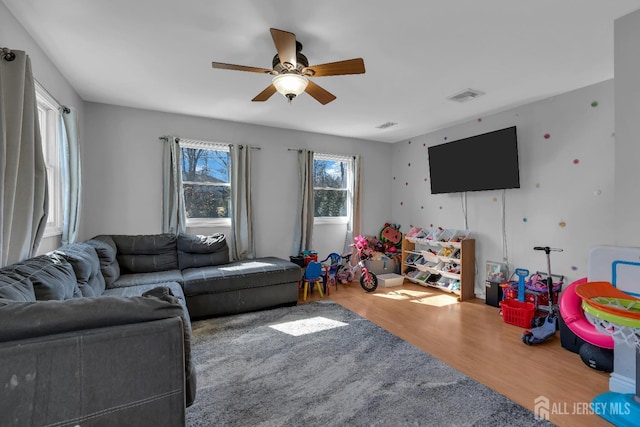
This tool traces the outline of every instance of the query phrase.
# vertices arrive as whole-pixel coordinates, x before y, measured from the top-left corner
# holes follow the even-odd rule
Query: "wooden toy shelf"
[[[458,241],[441,241],[434,239],[407,237],[403,234],[401,260],[401,274],[409,281],[425,286],[434,288],[457,295],[460,302],[475,298],[474,288],[475,284],[475,240],[471,238],[464,238]]]

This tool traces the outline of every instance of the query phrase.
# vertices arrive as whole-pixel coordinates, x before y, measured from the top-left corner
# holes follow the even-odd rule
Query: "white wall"
[[[616,223],[615,243],[622,246],[640,246],[640,194],[637,187],[640,182],[640,31],[640,9],[615,21],[614,44],[615,91],[616,161],[615,182],[617,192],[615,201]]]
[[[465,228],[461,193],[431,196],[427,152],[430,146],[516,125],[518,138],[521,189],[468,192],[467,223],[476,240],[477,273],[475,287],[477,296],[484,297],[485,261],[503,261],[502,228],[502,195],[505,190],[507,252],[511,271],[516,267],[543,271],[547,270],[545,253],[533,251],[534,246],[549,246],[562,248],[565,252],[552,254],[551,272],[566,275],[566,283],[587,275],[588,250],[595,245],[613,243],[615,238],[614,181],[615,165],[614,146],[614,84],[611,80],[574,91],[424,135],[394,145],[393,156],[392,216],[405,233],[411,225],[428,226],[432,224],[446,228]],[[451,173],[462,173],[451,158]],[[501,167],[497,164],[486,167]]]
[[[0,47],[5,47],[15,50],[25,51],[31,60],[33,74],[35,79],[44,86],[49,93],[61,104],[77,109],[80,123],[82,123],[84,115],[84,103],[55,65],[55,58],[51,59],[47,56],[6,7],[4,3],[0,2]],[[43,239],[38,250],[40,253],[55,249],[60,244],[60,235]],[[79,130],[81,140],[85,136],[81,125]]]
[[[362,154],[364,163],[364,207],[363,232],[375,235],[389,218],[391,211],[389,200],[391,173],[387,162],[391,155],[391,144],[381,143],[217,120],[93,103],[86,103],[85,131],[88,137],[84,143],[83,161],[85,170],[83,216],[80,240],[102,233],[143,234],[161,232],[162,185],[162,144],[158,138],[163,135],[174,135],[186,138],[245,144],[262,148],[253,152],[253,192],[256,251],[258,256],[272,255],[287,258],[292,252],[298,180],[297,154],[288,148],[307,148],[318,152],[355,155]],[[345,236],[329,232],[335,228],[317,226],[314,231],[317,237],[319,257],[325,257],[329,252],[342,251]],[[199,228],[191,231],[207,233],[221,230]]]

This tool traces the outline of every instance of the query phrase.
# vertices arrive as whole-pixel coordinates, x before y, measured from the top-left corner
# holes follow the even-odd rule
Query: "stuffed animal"
[[[395,252],[401,246],[402,238],[402,234],[400,231],[400,224],[385,223],[379,234],[379,238],[383,243],[386,249],[385,252]],[[390,251],[389,248],[395,247],[395,250]],[[390,243],[391,245],[386,244]]]

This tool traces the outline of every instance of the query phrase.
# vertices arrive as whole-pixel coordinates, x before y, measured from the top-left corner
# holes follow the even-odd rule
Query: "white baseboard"
[[[635,380],[615,373],[612,373],[610,377],[609,386],[611,392],[626,394],[635,394]]]

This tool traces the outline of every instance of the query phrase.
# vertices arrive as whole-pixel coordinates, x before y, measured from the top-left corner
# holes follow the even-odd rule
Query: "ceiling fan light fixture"
[[[294,73],[284,73],[275,76],[272,80],[272,83],[278,92],[287,98],[290,102],[298,95],[304,92],[309,82],[308,78],[302,75]]]

